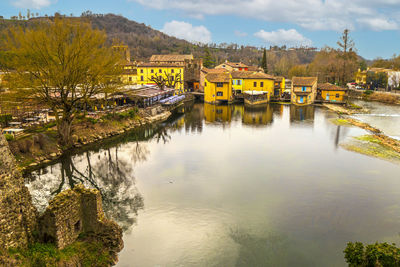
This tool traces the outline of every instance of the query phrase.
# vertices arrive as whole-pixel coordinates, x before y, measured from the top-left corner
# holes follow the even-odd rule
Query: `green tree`
[[[48,105],[55,114],[60,144],[69,147],[72,143],[72,123],[77,114],[81,112],[81,107],[95,96],[106,96],[120,87],[118,76],[122,70],[117,67],[120,59],[110,46],[106,45],[106,34],[98,30],[94,30],[90,24],[71,19],[57,18],[53,21],[46,21],[29,28],[14,27],[6,30],[1,37],[2,43],[0,47],[4,47],[7,52],[12,55],[6,65],[9,71],[8,78],[12,91],[23,99],[28,96],[36,102]]]
[[[263,72],[268,73],[268,68],[267,57],[267,53],[265,48],[264,47],[263,54],[263,55],[261,63],[261,68],[265,71]]]
[[[207,68],[211,68],[215,66],[215,62],[212,57],[211,53],[208,47],[207,46],[204,50],[205,55],[203,57],[203,65]]]

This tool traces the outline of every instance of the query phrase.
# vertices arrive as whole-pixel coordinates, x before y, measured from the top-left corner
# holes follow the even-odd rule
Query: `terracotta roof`
[[[211,69],[203,67],[201,70],[203,72],[207,74],[210,73],[222,73],[226,72],[226,70],[222,68],[216,69]]]
[[[248,71],[263,71],[263,69],[257,66],[248,66]]]
[[[193,55],[174,55],[168,54],[170,55],[152,55],[150,59],[150,62],[171,62],[175,61],[184,62],[186,58],[187,59],[191,60],[193,59]]]
[[[252,73],[249,78],[252,79],[269,79],[273,80],[275,79],[274,76],[267,74],[259,72],[255,72],[257,73]]]
[[[231,74],[233,79],[243,79],[248,78],[255,72],[247,71],[232,71]]]
[[[140,63],[139,62],[138,67],[184,67],[184,65],[180,63],[176,63],[152,62],[148,62],[146,63]]]
[[[228,65],[232,67],[236,67],[247,68],[249,67],[245,64],[241,62],[224,62],[226,63],[222,63]]]
[[[311,86],[315,83],[317,82],[317,77],[293,77],[292,80],[292,84],[295,86]]]
[[[230,81],[230,74],[228,73],[208,73],[205,78],[210,82],[218,82],[229,83]]]
[[[340,87],[332,84],[330,83],[321,83],[319,84],[318,85],[318,89],[321,90],[338,91],[345,91],[348,89]]]

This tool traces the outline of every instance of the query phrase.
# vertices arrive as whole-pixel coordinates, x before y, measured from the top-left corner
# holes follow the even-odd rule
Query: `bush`
[[[363,93],[368,96],[372,94],[374,92],[371,90],[367,90]]]
[[[365,246],[362,243],[358,242],[355,243],[349,242],[345,250],[344,250],[346,262],[352,267],[359,266],[400,266],[400,249],[395,246],[395,244],[391,245],[387,243],[378,243],[372,244]]]
[[[0,124],[4,125],[8,125],[8,121],[9,123],[12,119],[12,115],[10,114],[1,114],[0,117]]]
[[[8,141],[10,141],[14,140],[14,136],[10,134],[5,134],[5,139]]]
[[[31,151],[32,144],[33,144],[31,140],[27,139],[23,140],[20,140],[17,144],[18,148],[21,153],[27,153]]]

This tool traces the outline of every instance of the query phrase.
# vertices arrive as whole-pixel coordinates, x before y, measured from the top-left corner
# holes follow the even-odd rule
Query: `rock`
[[[57,153],[51,153],[50,156],[52,158],[56,158],[57,157]]]

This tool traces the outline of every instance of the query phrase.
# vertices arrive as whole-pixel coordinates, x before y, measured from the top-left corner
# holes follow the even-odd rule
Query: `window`
[[[140,72],[143,73],[143,69],[142,68]]]
[[[302,88],[303,93],[304,92],[306,91],[306,87],[304,85]]]
[[[235,80],[232,80],[232,85],[235,85]]]
[[[171,76],[171,80],[174,81],[174,76]]]
[[[162,73],[162,69],[159,69],[159,73]]]
[[[222,114],[223,112],[223,110],[221,109],[217,109],[216,112],[216,114]]]
[[[221,82],[217,82],[217,87],[223,87],[223,83]]]
[[[336,98],[339,98],[339,94],[336,94]]]
[[[144,81],[144,77],[142,75],[141,77],[141,81]]]
[[[223,96],[223,92],[217,92],[217,96]]]
[[[129,81],[131,82],[132,81],[132,77],[129,77]]]
[[[241,85],[241,80],[237,80],[237,85]]]
[[[254,82],[254,87],[257,87],[257,82]]]
[[[155,70],[151,69],[151,73],[154,73],[154,71]]]
[[[174,73],[174,69],[173,70],[172,68],[171,73]]]
[[[204,86],[207,86],[207,82],[206,83],[205,81]]]
[[[262,82],[260,82],[260,87],[263,87],[264,83]]]

